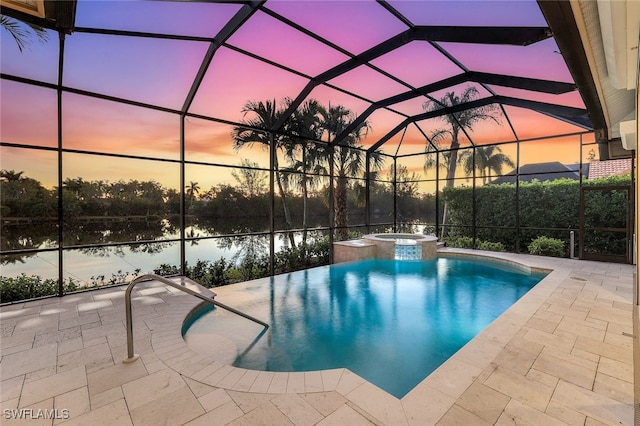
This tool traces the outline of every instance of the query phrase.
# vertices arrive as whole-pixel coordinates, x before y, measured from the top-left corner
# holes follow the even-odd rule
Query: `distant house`
[[[579,180],[580,176],[580,165],[576,164],[566,165],[559,162],[548,162],[544,163],[539,163],[527,164],[520,167],[519,174],[519,178],[520,182],[530,182],[534,180],[543,181],[550,181],[565,178]],[[490,184],[515,183],[517,172],[514,170],[491,181]],[[584,165],[583,172],[585,176],[588,173],[589,165]]]
[[[631,173],[632,163],[632,158],[626,158],[624,159],[620,159],[601,161],[592,161],[589,166],[588,179],[602,178],[604,177],[625,175]]]

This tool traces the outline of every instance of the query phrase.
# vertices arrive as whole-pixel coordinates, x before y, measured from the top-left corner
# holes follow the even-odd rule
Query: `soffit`
[[[614,87],[616,80],[611,59],[608,70],[606,52],[615,55],[613,43],[616,35],[604,32],[606,41],[603,37],[603,30],[607,24],[601,25],[598,7],[599,2],[582,0],[574,1],[571,4],[586,54],[589,60],[590,69],[605,116],[609,139],[620,137],[619,122],[631,119],[635,114],[635,90]],[[636,36],[638,31],[638,22],[640,22],[640,13],[637,17],[634,25],[627,25],[631,19],[627,16],[620,17],[613,14],[611,25],[617,25],[628,28],[624,38],[635,30]],[[618,51],[618,55],[624,54],[624,58],[618,57],[618,62],[628,70],[628,63],[632,55],[625,51]],[[627,46],[626,38],[623,43],[627,48],[622,50],[629,50],[633,51],[635,46]],[[632,9],[638,5],[625,1]],[[635,50],[637,53],[637,40],[636,38]],[[626,79],[621,85],[625,87]]]

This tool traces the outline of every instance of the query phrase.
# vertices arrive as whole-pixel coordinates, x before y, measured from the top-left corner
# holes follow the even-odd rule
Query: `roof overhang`
[[[636,101],[638,62],[638,43],[640,32],[640,2],[633,0],[610,1],[606,0],[589,1],[585,0],[555,1],[540,0],[538,3],[546,18],[582,96],[596,131],[596,138],[602,145],[601,156],[610,149],[604,143],[621,138],[620,123],[637,118]]]
[[[0,13],[17,19],[21,21],[47,29],[51,29],[59,32],[68,34],[72,33],[74,29],[77,0],[66,0],[62,1],[46,0],[0,0]]]

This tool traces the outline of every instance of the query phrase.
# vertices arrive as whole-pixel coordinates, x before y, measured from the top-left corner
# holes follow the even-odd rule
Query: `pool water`
[[[491,262],[458,257],[440,257],[432,260],[408,261],[374,259],[333,265],[277,276],[246,288],[247,296],[245,306],[233,306],[269,323],[271,327],[265,333],[261,326],[222,309],[210,307],[201,310],[182,327],[187,344],[207,345],[208,336],[224,336],[225,340],[235,344],[233,365],[249,369],[272,371],[311,371],[345,367],[400,399],[541,280],[545,274],[529,272],[502,262]],[[210,339],[211,347],[221,340]]]

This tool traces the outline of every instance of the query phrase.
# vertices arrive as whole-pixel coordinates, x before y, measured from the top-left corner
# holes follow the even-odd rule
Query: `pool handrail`
[[[269,324],[263,321],[220,302],[214,300],[215,293],[192,280],[187,277],[178,275],[170,277],[165,277],[155,274],[144,274],[133,279],[128,286],[125,292],[125,308],[127,336],[127,357],[123,362],[128,363],[136,361],[139,357],[134,351],[132,313],[131,293],[136,284],[141,282],[155,280],[199,298],[207,302],[241,316],[259,324],[269,329]],[[180,278],[180,283],[173,281],[169,278]]]

